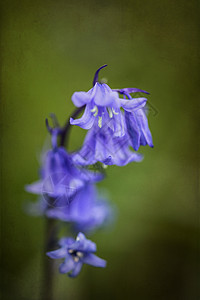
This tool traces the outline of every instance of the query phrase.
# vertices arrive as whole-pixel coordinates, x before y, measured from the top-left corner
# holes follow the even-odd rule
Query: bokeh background
[[[56,299],[132,299],[141,300],[158,299],[195,300],[200,299],[199,291],[198,217],[199,213],[197,171],[198,158],[197,153],[197,119],[199,87],[199,8],[198,1],[164,0],[145,1],[133,0],[80,1],[57,0],[41,1],[35,0],[19,1],[3,1],[1,8],[1,142],[2,195],[1,200],[1,226],[2,300],[25,299],[34,300],[39,299],[41,293],[44,227],[44,219],[27,216],[23,210],[24,202],[33,198],[24,191],[24,185],[37,179],[39,163],[38,157],[47,135],[43,120],[53,111],[63,124],[74,108],[70,98],[74,91],[83,90],[87,91],[91,86],[94,73],[98,67],[106,63],[110,65],[101,72],[101,77],[106,77],[111,88],[137,87],[151,92],[149,99],[150,104],[149,123],[154,139],[155,149],[146,147],[140,150],[146,156],[141,164],[131,164],[125,167],[109,167],[107,171],[107,179],[99,185],[108,189],[112,202],[118,206],[118,222],[107,231],[98,231],[92,238],[98,245],[98,255],[108,260],[107,269],[96,269],[86,265],[77,279],[71,279],[57,272],[55,290]],[[73,128],[70,140],[70,151],[79,147],[86,131]]]

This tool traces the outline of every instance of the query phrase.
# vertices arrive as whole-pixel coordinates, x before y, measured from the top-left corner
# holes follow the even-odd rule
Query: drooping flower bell
[[[97,249],[95,243],[90,240],[86,239],[85,235],[80,232],[77,236],[76,241],[72,238],[62,238],[59,242],[60,247],[58,250],[47,252],[48,256],[53,259],[58,259],[65,258],[64,262],[60,265],[59,270],[62,274],[68,273],[68,277],[76,277],[80,272],[84,263],[96,267],[102,267],[102,268],[106,267],[106,261],[100,258],[94,254]]]
[[[152,146],[152,139],[147,120],[144,111],[147,99],[143,97],[137,98],[131,98],[130,93],[142,92],[148,94],[146,91],[135,88],[130,88],[118,90],[113,90],[106,84],[102,84],[98,82],[98,73],[105,65],[100,68],[96,72],[93,84],[93,88],[87,92],[75,92],[72,97],[72,100],[75,105],[79,107],[85,105],[85,110],[81,118],[75,120],[71,118],[70,122],[72,125],[76,125],[89,130],[81,150],[74,154],[74,160],[79,164],[85,165],[94,163],[99,161],[107,165],[113,165],[123,166],[133,161],[142,161],[142,156],[129,150],[131,145],[136,152],[140,145],[148,144]],[[118,96],[123,94],[124,98]]]
[[[98,172],[94,172],[81,168],[81,169],[76,166],[75,165],[70,154],[69,155],[63,147],[57,147],[57,138],[60,131],[54,128],[51,133],[52,135],[52,149],[47,151],[43,156],[42,166],[40,171],[40,175],[41,179],[34,183],[26,186],[26,190],[31,193],[42,195],[44,200],[48,203],[49,206],[57,207],[61,207],[67,205],[71,202],[73,198],[80,189],[84,187],[87,182],[96,182],[102,179],[103,175]]]
[[[128,135],[130,138],[130,143],[134,150],[136,151],[139,149],[140,145],[144,146],[148,144],[151,147],[153,147],[153,142],[151,133],[148,125],[148,121],[146,116],[146,112],[144,107],[141,108],[134,111],[124,111],[126,126],[127,131]],[[124,97],[127,97],[131,102],[132,100],[131,93],[140,92],[147,93],[147,92],[133,88],[126,88],[122,89],[116,90],[118,93],[124,95]]]
[[[71,222],[73,225],[73,229],[77,232],[81,231],[85,233],[92,232],[98,228],[103,227],[111,223],[114,217],[114,213],[113,209],[107,200],[103,198],[98,195],[96,187],[92,183],[87,183],[76,195],[73,200],[68,206],[62,207],[57,207],[48,209],[46,213],[48,217],[54,218],[58,219],[62,221]]]
[[[75,92],[72,96],[72,101],[76,107],[80,107],[85,105],[85,110],[81,118],[75,120],[71,118],[70,123],[73,125],[77,125],[84,129],[89,129],[96,125],[101,129],[106,123],[110,127],[113,132],[114,137],[121,137],[125,135],[125,123],[121,109],[122,108],[128,112],[132,112],[136,110],[145,106],[147,99],[143,97],[129,100],[119,98],[118,93],[114,91],[106,84],[102,84],[98,82],[98,74],[101,69],[107,65],[105,65],[98,69],[95,75],[93,84],[93,88],[87,92]]]

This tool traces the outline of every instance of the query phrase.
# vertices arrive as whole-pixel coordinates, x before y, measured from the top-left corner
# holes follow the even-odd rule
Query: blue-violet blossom
[[[140,145],[145,145],[147,144],[153,147],[152,137],[149,129],[147,120],[144,109],[147,99],[143,97],[137,98],[132,98],[130,94],[138,92],[149,94],[146,91],[135,88],[129,88],[112,90],[107,84],[103,83],[102,84],[94,80],[94,87],[87,92],[75,92],[72,96],[72,100],[75,106],[80,107],[85,105],[85,109],[81,118],[77,119],[70,119],[70,123],[73,125],[77,125],[84,129],[90,129],[85,139],[83,147],[73,156],[76,162],[83,165],[92,164],[99,161],[106,165],[110,165],[114,164],[119,166],[123,166],[132,161],[141,161],[142,155],[134,153],[129,150],[130,145],[137,151]],[[102,67],[96,71],[95,77],[99,77],[96,75]],[[118,96],[123,95],[123,99]]]
[[[113,210],[108,201],[104,198],[99,196],[96,189],[95,185],[91,184],[92,183],[87,183],[73,199],[73,200],[68,206],[62,207],[57,207],[48,209],[46,213],[48,217],[54,218],[58,219],[62,221],[70,222],[73,224],[73,228],[76,232],[80,231],[86,233],[93,231],[100,227],[107,225],[113,220],[114,214]]]
[[[90,265],[97,267],[106,267],[106,261],[100,258],[94,254],[97,249],[95,243],[90,240],[86,239],[85,235],[80,232],[77,236],[76,241],[72,238],[62,238],[59,242],[60,247],[58,250],[47,252],[48,256],[53,259],[58,259],[65,258],[64,262],[60,265],[59,270],[62,274],[68,273],[68,277],[76,277],[80,272],[84,263]]]
[[[130,138],[130,143],[134,150],[136,151],[138,150],[140,145],[144,146],[148,144],[150,147],[154,147],[153,146],[152,136],[149,128],[145,110],[144,107],[141,108],[131,112],[125,110],[124,112],[127,131],[128,134]],[[132,100],[132,98],[130,94],[133,93],[140,91],[147,93],[147,92],[133,88],[126,88],[117,90],[115,90],[119,93],[123,95],[129,99]]]
[[[75,92],[72,96],[72,101],[76,107],[80,107],[86,104],[85,109],[83,116],[79,119],[75,120],[71,118],[70,123],[73,125],[77,125],[84,129],[89,129],[93,127],[96,123],[98,127],[101,128],[106,124],[111,128],[115,137],[121,137],[125,135],[125,122],[123,117],[123,113],[120,108],[122,108],[128,112],[133,112],[140,108],[144,107],[146,103],[147,99],[143,97],[139,98],[130,99],[130,100],[119,98],[118,93],[110,88],[107,84],[96,82],[93,88],[86,92]]]
[[[87,182],[95,182],[99,181],[103,179],[103,175],[98,172],[93,172],[86,169],[75,166],[71,155],[67,153],[64,147],[57,147],[57,143],[55,141],[57,137],[57,133],[55,131],[52,138],[52,147],[54,148],[46,152],[43,156],[42,166],[40,171],[40,175],[41,179],[34,183],[26,186],[26,190],[31,193],[41,195],[45,198],[50,206],[62,207],[63,206],[68,205],[79,190],[84,187]]]

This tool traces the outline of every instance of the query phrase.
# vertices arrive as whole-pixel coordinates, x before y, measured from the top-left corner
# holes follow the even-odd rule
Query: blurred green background
[[[96,269],[86,265],[77,279],[71,279],[57,272],[55,292],[56,300],[69,299],[134,299],[138,300],[165,299],[195,300],[200,299],[198,288],[199,279],[198,228],[198,217],[199,213],[197,171],[197,119],[199,87],[199,33],[198,28],[199,6],[197,1],[157,1],[122,0],[116,1],[66,1],[62,0],[52,1],[3,1],[1,8],[1,59],[2,63],[1,82],[1,160],[2,170],[1,225],[2,299],[25,299],[34,300],[39,299],[42,278],[41,271],[44,254],[43,249],[44,223],[42,219],[27,216],[23,211],[23,205],[26,200],[35,198],[24,191],[24,185],[37,179],[38,165],[37,158],[47,135],[43,120],[53,111],[57,116],[62,124],[74,108],[70,98],[74,91],[87,90],[91,87],[94,73],[98,67],[106,63],[110,65],[101,72],[101,77],[108,77],[108,83],[111,88],[137,87],[151,92],[149,99],[152,108],[149,114],[149,122],[154,140],[155,148],[142,148],[145,158],[141,164],[131,164],[125,167],[109,167],[107,171],[108,177],[99,185],[108,188],[112,202],[118,206],[118,220],[115,226],[107,231],[99,231],[91,238],[98,244],[98,255],[108,260],[107,269]],[[70,149],[75,149],[80,146],[85,131],[74,127],[70,139]]]

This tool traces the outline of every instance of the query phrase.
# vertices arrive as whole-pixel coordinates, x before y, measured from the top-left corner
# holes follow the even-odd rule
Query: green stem
[[[70,122],[70,118],[75,118],[84,110],[85,106],[85,105],[75,110],[72,114],[68,119],[64,127],[63,128],[61,135],[61,140],[60,145],[62,146],[66,146],[67,144],[67,142],[71,126]]]
[[[47,257],[46,252],[53,250],[54,250],[55,246],[57,242],[57,235],[56,224],[56,220],[50,219],[46,217],[45,218],[45,229],[44,233],[45,243],[43,269],[44,267],[43,282],[43,289],[41,297],[42,300],[54,300],[53,290],[54,282],[54,262],[51,258]]]
[[[43,275],[43,288],[41,298],[41,300],[54,300],[54,288],[53,290],[54,284],[54,260],[46,256],[46,252],[53,251],[57,243],[57,231],[56,220],[45,217],[45,225],[44,240],[45,238],[44,246],[45,250],[43,268],[44,268]],[[65,146],[67,143],[71,126],[70,121],[70,117],[75,118],[84,110],[85,106],[82,106],[74,111],[67,121],[60,133],[61,138],[60,142],[60,146]],[[51,130],[48,124],[48,120],[46,120],[46,124],[49,131],[51,132]]]

